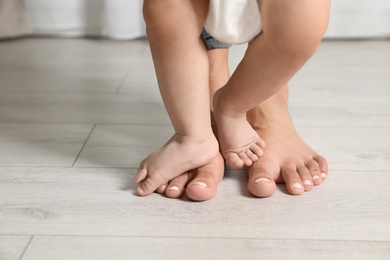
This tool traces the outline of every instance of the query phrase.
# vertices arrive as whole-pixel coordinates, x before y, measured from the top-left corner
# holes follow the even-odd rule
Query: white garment
[[[210,0],[209,11],[205,25],[206,31],[216,39],[222,42],[234,44],[242,44],[250,41],[261,32],[261,24],[260,11],[256,0]]]

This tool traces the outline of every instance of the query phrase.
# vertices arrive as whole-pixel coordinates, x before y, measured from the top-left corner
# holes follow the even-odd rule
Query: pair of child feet
[[[315,186],[320,184],[326,177],[328,172],[326,159],[321,156],[308,146],[300,137],[294,127],[287,106],[288,94],[287,86],[275,95],[247,113],[246,117],[236,117],[226,116],[218,110],[218,91],[215,100],[215,117],[218,128],[218,138],[222,152],[218,152],[218,142],[212,132],[199,137],[184,136],[176,134],[161,148],[147,157],[141,164],[135,182],[140,184],[137,190],[138,195],[145,196],[155,192],[164,193],[169,197],[180,197],[183,193],[186,185],[186,192],[189,198],[198,201],[203,201],[209,199],[215,195],[218,184],[224,175],[224,164],[221,154],[231,166],[238,169],[245,165],[248,172],[248,189],[255,197],[270,197],[275,191],[276,187],[275,183],[285,182],[287,190],[294,195],[298,195],[310,190]],[[266,148],[263,139],[267,142]]]

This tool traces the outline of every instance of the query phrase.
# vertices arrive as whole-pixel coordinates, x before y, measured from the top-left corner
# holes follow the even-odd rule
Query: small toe
[[[253,162],[247,155],[245,152],[240,152],[242,153],[239,153],[238,157],[239,155],[239,157],[243,162],[245,166],[251,166]]]
[[[134,179],[134,181],[135,183],[139,183],[144,180],[147,176],[147,171],[146,167],[143,167],[143,166],[139,168],[138,171],[137,175]]]
[[[295,167],[290,167],[292,168],[282,169],[282,173],[284,181],[285,181],[287,190],[293,195],[298,195],[302,194],[305,190],[303,184],[299,175]]]
[[[314,185],[316,186],[322,183],[322,179],[321,175],[313,175],[312,177]]]
[[[327,177],[328,173],[328,164],[326,158],[323,157],[319,155],[315,157],[314,160],[318,163],[321,173],[324,173]]]
[[[307,168],[308,168],[312,177],[311,178],[312,180],[314,185],[316,186],[322,183],[322,177],[320,168],[318,163],[314,159],[307,164]]]
[[[171,180],[167,188],[165,193],[168,197],[173,198],[177,198],[181,197],[184,191],[184,188],[187,183],[188,179],[188,173],[185,173]]]
[[[244,166],[244,162],[236,153],[232,153],[230,152],[225,154],[224,153],[224,157],[229,165],[233,168],[236,169],[240,169]]]
[[[308,168],[304,165],[301,165],[297,170],[298,173],[301,179],[301,181],[303,185],[305,191],[309,191],[309,190],[313,189],[312,175],[311,174]]]
[[[264,140],[260,138],[256,143],[256,144],[260,146],[260,148],[264,149],[266,146],[266,144]]]
[[[162,194],[164,194],[166,191],[168,184],[165,184],[163,185],[158,188],[157,188],[156,192]]]
[[[264,153],[262,148],[258,145],[256,144],[252,144],[250,148],[250,149],[256,156],[261,157],[263,154]]]
[[[249,150],[245,150],[247,151],[245,152],[248,158],[253,162],[257,161],[259,158],[258,156],[254,154],[251,150],[247,149]]]

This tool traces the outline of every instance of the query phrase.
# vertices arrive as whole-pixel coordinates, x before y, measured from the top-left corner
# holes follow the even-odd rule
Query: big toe
[[[193,180],[188,184],[186,191],[187,196],[191,199],[195,201],[205,201],[210,199],[216,195],[218,183],[222,180],[224,172],[224,162],[222,156],[217,156],[211,164],[201,167],[193,172],[194,176]]]
[[[205,201],[210,199],[216,194],[217,188],[217,184],[214,178],[210,176],[202,176],[200,177],[198,176],[187,186],[186,193],[188,197],[192,200],[197,201]]]
[[[247,188],[248,186],[248,191],[254,196],[263,198],[272,196],[274,193],[276,189],[276,184],[272,177],[271,176],[270,172],[265,169],[263,169],[260,167],[255,167],[258,165],[253,165],[252,167],[248,167],[248,173],[249,177],[248,182]]]
[[[158,183],[154,181],[150,178],[149,177],[140,183],[137,189],[137,194],[141,196],[147,196],[153,193],[157,188],[161,186],[162,185],[158,185]]]

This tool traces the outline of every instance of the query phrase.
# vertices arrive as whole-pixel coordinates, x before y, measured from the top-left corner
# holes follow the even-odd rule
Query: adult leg
[[[135,182],[140,184],[137,190],[138,195],[149,195],[159,187],[183,173],[209,163],[218,155],[218,144],[210,125],[210,110],[208,80],[208,61],[206,51],[199,37],[207,14],[208,1],[192,0],[144,0],[144,15],[147,27],[147,32],[161,94],[166,108],[172,122],[175,133],[171,139],[160,149],[148,156],[141,164]]]
[[[249,166],[253,160],[253,154],[258,155],[261,145],[259,137],[246,120],[246,113],[258,104],[263,102],[281,89],[315,52],[322,38],[327,26],[329,16],[330,0],[298,0],[294,1],[282,0],[264,0],[262,4],[262,24],[263,32],[249,44],[246,54],[229,81],[226,86],[217,92],[214,99],[214,106],[221,150],[223,155],[229,164],[235,168],[239,168],[245,165]]]

